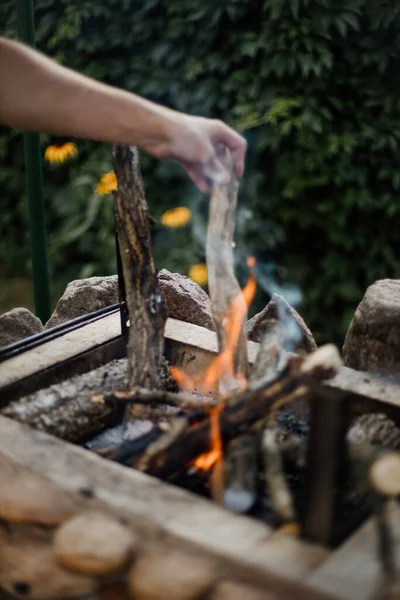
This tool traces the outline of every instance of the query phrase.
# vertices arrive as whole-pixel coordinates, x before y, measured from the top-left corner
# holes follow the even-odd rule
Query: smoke
[[[276,247],[279,242],[276,238],[276,229],[273,223],[264,222],[260,224],[251,208],[245,205],[240,205],[237,210],[235,234],[234,259],[235,271],[244,284],[247,274],[246,259],[255,254],[257,262],[253,270],[256,277],[258,286],[268,297],[273,298],[276,294],[285,300],[276,299],[278,318],[284,329],[284,349],[289,352],[294,351],[301,339],[302,332],[289,307],[296,309],[301,305],[303,297],[300,287],[295,283],[288,281],[283,281],[279,276],[280,266],[271,258],[266,258]],[[190,195],[190,207],[192,212],[191,229],[193,238],[200,251],[205,255],[205,248],[207,236],[208,197],[196,192]],[[251,238],[251,233],[261,226],[263,227],[265,246],[262,250],[262,258],[243,240]]]

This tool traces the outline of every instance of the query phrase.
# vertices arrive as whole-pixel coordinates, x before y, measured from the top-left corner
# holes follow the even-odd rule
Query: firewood
[[[268,495],[271,501],[272,508],[274,515],[281,521],[285,523],[295,523],[297,519],[292,494],[286,480],[281,453],[276,438],[276,430],[273,428],[266,428],[263,433],[262,443],[264,460],[264,470]]]
[[[24,468],[7,456],[0,452],[0,519],[17,523],[32,523],[47,526],[59,525],[75,515],[79,506],[73,495],[60,489],[44,477],[33,473]]]
[[[98,588],[98,584],[94,578],[72,572],[60,566],[56,560],[51,545],[50,532],[30,526],[26,526],[6,524],[0,526],[0,586],[17,597],[44,600],[48,599],[77,598],[96,592]]]
[[[325,369],[330,374],[337,359],[337,351],[329,348],[327,353],[322,348],[316,351],[322,359],[322,364],[318,361],[318,357],[311,360],[312,355],[304,359],[299,358],[289,359],[286,368],[281,372],[276,380],[262,387],[239,392],[221,399],[225,404],[220,416],[220,426],[221,436],[224,444],[261,421],[282,406],[309,396],[308,385],[312,385],[314,371],[321,378]],[[202,421],[189,427],[185,426],[191,423],[190,413],[185,417],[186,423],[180,434],[167,444],[161,443],[158,438],[154,441],[155,431],[132,442],[126,441],[113,451],[109,457],[131,465],[150,474],[167,477],[182,470],[183,465],[188,464],[199,455],[209,450],[210,440],[210,421],[205,408],[195,411],[201,415]],[[156,444],[157,452],[152,447],[152,443]]]
[[[53,542],[53,547],[56,559],[62,566],[77,572],[89,575],[108,575],[126,567],[133,551],[138,542],[131,531],[111,517],[100,512],[84,512],[70,520],[60,527],[55,534]]]
[[[229,332],[237,327],[237,343],[233,359],[234,363],[233,368],[235,375],[239,374],[247,378],[248,374],[247,345],[247,332],[246,328],[247,316],[247,308],[234,272],[233,244],[238,188],[238,182],[232,174],[230,182],[224,185],[214,183],[210,200],[206,250],[206,256],[209,291],[218,340],[219,352],[223,353],[229,345]],[[223,373],[219,382],[219,392],[224,393],[230,391],[238,385],[228,373]],[[238,306],[238,312],[233,316],[231,309],[234,301]],[[239,323],[233,323],[238,317]],[[230,156],[227,162],[231,162]]]
[[[255,503],[257,496],[257,455],[258,449],[257,438],[257,434],[251,433],[241,435],[227,444],[224,454],[224,494],[223,503],[225,507],[234,512],[245,513],[249,511]]]
[[[129,586],[132,596],[136,600],[192,600],[196,600],[204,595],[211,586],[218,575],[215,564],[212,560],[185,552],[177,547],[168,546],[160,542],[156,544],[150,544],[139,554],[129,572]]]
[[[129,381],[130,387],[160,388],[160,367],[163,355],[164,329],[166,318],[166,308],[161,295],[152,254],[148,212],[140,170],[138,149],[134,147],[115,145],[113,151],[114,165],[119,189],[114,194],[118,241],[120,252],[129,318],[127,325],[129,330],[127,348],[129,368]]]
[[[103,405],[91,403],[91,396],[102,392],[108,392],[117,387],[127,387],[127,359],[119,359],[82,375],[78,375],[23,397],[1,410],[1,414],[17,420],[36,429],[50,433],[62,439],[76,443],[82,443],[106,427],[111,426],[123,417],[123,407],[119,405]]]
[[[112,408],[125,403],[152,405],[165,405],[179,409],[183,411],[194,410],[204,405],[204,402],[211,404],[210,397],[200,396],[188,393],[180,393],[178,394],[164,390],[150,390],[141,387],[130,390],[118,390],[105,394],[101,394],[92,396],[92,402],[104,404]]]
[[[282,354],[284,339],[284,333],[283,324],[274,320],[270,320],[267,324],[255,362],[252,368],[249,383],[250,387],[258,386],[271,381],[277,376],[279,362]]]

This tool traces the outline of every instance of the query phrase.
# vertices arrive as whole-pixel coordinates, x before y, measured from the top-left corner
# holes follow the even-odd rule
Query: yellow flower
[[[117,190],[117,181],[115,173],[112,171],[103,175],[100,180],[95,187],[95,192],[100,195],[110,194],[112,191]]]
[[[61,145],[52,145],[47,147],[45,151],[44,157],[47,162],[51,163],[62,163],[69,159],[74,157],[78,154],[78,150],[76,145],[72,142],[68,142]]]
[[[167,227],[172,228],[184,227],[190,222],[191,218],[191,212],[189,208],[182,206],[183,207],[178,207],[168,210],[162,214],[161,219],[162,224]]]
[[[197,283],[202,286],[205,286],[207,282],[207,268],[205,264],[203,263],[199,263],[201,264],[196,264],[191,266],[189,270],[188,275],[191,279]]]

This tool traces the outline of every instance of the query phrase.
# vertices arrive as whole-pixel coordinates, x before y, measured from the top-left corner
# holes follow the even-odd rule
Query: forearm
[[[143,147],[156,143],[169,143],[170,131],[177,113],[132,94],[97,82],[59,65],[42,55],[18,43],[0,37],[0,122],[8,126],[38,131],[45,133],[70,136],[123,144],[133,144]]]

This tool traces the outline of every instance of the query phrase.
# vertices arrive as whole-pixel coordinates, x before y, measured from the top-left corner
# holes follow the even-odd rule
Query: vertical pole
[[[51,310],[50,301],[49,267],[48,263],[47,242],[44,200],[42,164],[40,142],[40,137],[38,133],[24,132],[24,149],[25,157],[29,223],[31,243],[32,272],[33,276],[35,311],[38,317],[44,322],[49,319]],[[21,40],[31,46],[35,46],[34,11],[33,0],[17,0],[18,33]]]

